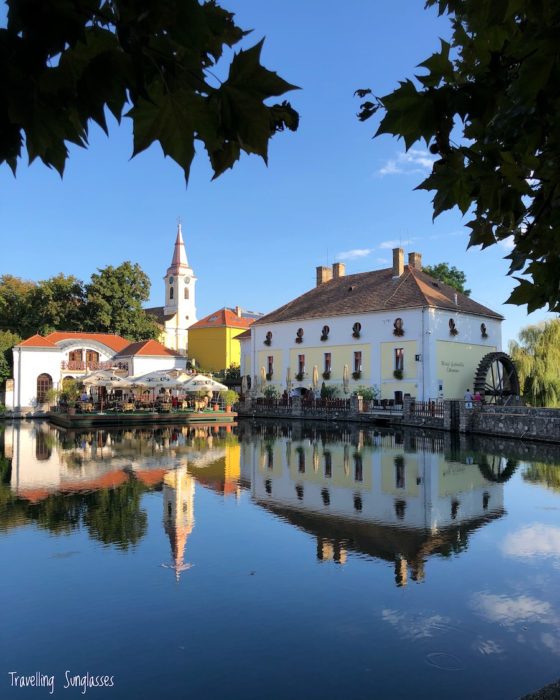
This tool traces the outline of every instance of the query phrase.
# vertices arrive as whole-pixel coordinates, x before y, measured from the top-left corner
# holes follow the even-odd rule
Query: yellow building
[[[196,365],[211,371],[218,371],[240,364],[240,343],[236,338],[250,327],[259,314],[244,311],[237,307],[233,309],[224,307],[200,320],[189,328],[189,360],[196,360]]]

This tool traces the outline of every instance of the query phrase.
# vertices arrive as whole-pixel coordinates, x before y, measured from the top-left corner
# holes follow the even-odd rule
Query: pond
[[[0,697],[193,698],[393,698],[514,699],[560,677],[560,447],[484,438],[467,439],[442,433],[365,429],[361,426],[245,421],[236,426],[143,428],[74,432],[39,422],[22,421],[0,425],[0,546],[2,610],[0,633]]]

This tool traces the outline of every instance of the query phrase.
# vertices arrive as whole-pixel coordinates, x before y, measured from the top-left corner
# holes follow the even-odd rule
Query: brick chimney
[[[333,264],[332,269],[332,275],[334,279],[345,276],[345,264],[340,262],[338,262]]]
[[[332,271],[330,267],[318,266],[316,269],[316,286],[320,286],[322,284],[331,280],[332,278]]]
[[[397,278],[403,275],[404,271],[404,250],[401,248],[394,248],[393,251],[393,278]]]
[[[409,268],[413,268],[420,271],[422,270],[422,255],[417,252],[410,252],[408,256],[408,262]]]
[[[237,317],[241,318],[242,316],[242,309],[237,304],[235,308],[235,312],[237,316]]]

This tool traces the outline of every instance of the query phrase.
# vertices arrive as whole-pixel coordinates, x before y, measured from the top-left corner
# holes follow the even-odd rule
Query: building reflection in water
[[[165,472],[163,479],[163,518],[164,528],[169,538],[171,546],[172,562],[170,567],[175,570],[177,582],[181,572],[189,569],[192,564],[184,563],[185,550],[188,537],[191,533],[195,525],[194,512],[194,499],[195,487],[194,478],[188,473],[186,465]]]
[[[195,524],[194,510],[195,482],[225,497],[238,498],[243,488],[250,488],[255,503],[314,536],[318,561],[348,564],[351,553],[373,557],[392,563],[397,586],[425,579],[426,563],[431,556],[458,553],[467,547],[470,533],[503,514],[503,483],[515,470],[518,462],[490,452],[487,442],[483,453],[453,444],[449,435],[432,437],[422,435],[351,428],[241,424],[238,437],[223,427],[179,427],[122,429],[81,432],[59,430],[44,424],[23,421],[7,425],[0,442],[6,458],[0,462],[3,509],[0,513],[0,528],[16,527],[31,521],[55,532],[84,528],[92,538],[124,550],[138,545],[147,530],[147,513],[142,508],[142,494],[154,490],[162,490],[163,526],[170,543],[172,568],[177,578],[189,567],[186,548]]]
[[[446,457],[443,438],[436,438],[350,429],[329,433],[328,429],[256,427],[250,439],[242,440],[242,462],[250,466],[253,498],[260,506],[316,537],[317,560],[347,564],[349,551],[393,563],[396,584],[403,587],[409,580],[420,581],[424,579],[427,559],[435,555],[449,556],[467,547],[469,534],[503,514],[503,484],[498,480],[491,480],[477,466],[472,455],[453,459]]]
[[[165,565],[175,570],[176,578],[191,565],[185,561],[187,541],[195,526],[194,511],[195,481],[226,497],[238,497],[244,485],[240,472],[240,446],[229,426],[142,428],[130,430],[95,430],[81,432],[60,430],[45,423],[21,421],[9,424],[0,436],[2,507],[0,511],[0,529],[20,526],[33,521],[54,532],[86,528],[92,538],[125,550],[136,545],[146,532],[147,514],[141,507],[141,494],[154,490],[162,491],[164,529],[170,541],[171,563]]]

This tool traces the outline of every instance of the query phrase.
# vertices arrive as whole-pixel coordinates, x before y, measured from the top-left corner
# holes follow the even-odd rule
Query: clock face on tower
[[[189,284],[191,278],[188,276],[186,276],[185,279],[185,283],[188,284]]]

